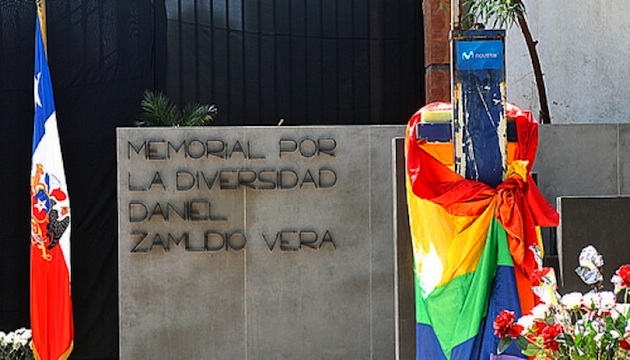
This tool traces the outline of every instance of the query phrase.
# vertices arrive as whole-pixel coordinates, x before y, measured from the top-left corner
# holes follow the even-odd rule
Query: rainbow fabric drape
[[[451,105],[446,103],[434,103],[421,108],[409,121],[406,134],[407,196],[416,275],[417,359],[488,359],[495,351],[499,339],[494,336],[492,326],[493,318],[503,309],[514,310],[518,315],[531,309],[536,302],[531,286],[530,275],[541,266],[542,247],[539,226],[557,226],[559,217],[556,211],[541,195],[530,174],[535,157],[538,139],[538,126],[531,113],[508,104],[506,108],[507,117],[516,123],[518,141],[508,145],[508,168],[505,181],[496,188],[477,181],[465,179],[452,170],[453,154],[452,144],[430,143],[416,137],[416,128],[426,114],[437,111],[451,111]],[[514,348],[512,354],[519,355],[518,350]]]

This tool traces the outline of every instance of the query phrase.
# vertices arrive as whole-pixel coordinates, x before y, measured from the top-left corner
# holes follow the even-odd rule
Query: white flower
[[[604,291],[599,293],[600,297],[600,300],[599,309],[603,311],[609,311],[613,309],[615,307],[616,303],[616,297],[614,293],[609,291]]]
[[[616,321],[618,319],[621,314],[621,316],[625,316],[628,314],[628,310],[630,306],[630,304],[621,303],[617,303],[614,308],[611,312],[610,314],[612,319]]]
[[[590,309],[594,309],[599,308],[600,298],[598,294],[598,293],[593,292],[589,292],[582,297],[582,304],[585,308]]]
[[[521,334],[524,334],[528,332],[532,327],[536,318],[532,315],[525,315],[518,319],[517,324],[521,325],[524,329]]]
[[[611,330],[610,333],[613,338],[613,339],[617,339],[620,338],[620,334],[615,330]]]
[[[549,309],[548,305],[544,303],[541,303],[537,305],[531,310],[531,314],[537,319],[541,319],[545,318],[547,313]]]
[[[615,310],[620,314],[624,316],[627,316],[629,312],[630,308],[630,304],[626,303],[617,303],[615,307]]]
[[[9,343],[13,343],[16,337],[14,332],[10,332],[5,338],[6,342]]]
[[[572,310],[577,309],[580,307],[582,300],[582,294],[578,292],[573,292],[571,293],[566,294],[561,298],[561,302],[567,309]]]
[[[626,333],[630,333],[630,317],[627,322],[627,324],[625,330]]]
[[[31,340],[32,333],[30,329],[21,328],[7,334],[3,332],[0,332],[0,344],[4,344],[4,346],[8,346],[14,350],[17,350],[24,347],[28,346]]]
[[[623,289],[626,287],[622,286],[623,282],[623,279],[619,276],[615,274],[611,279],[611,283],[615,284],[614,285],[614,293],[617,294]]]

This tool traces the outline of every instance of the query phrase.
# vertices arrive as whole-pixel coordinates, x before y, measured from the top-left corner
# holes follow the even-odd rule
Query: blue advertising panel
[[[455,41],[456,46],[457,66],[458,70],[472,70],[495,69],[499,69],[503,68],[503,42],[499,40],[485,40],[483,41]]]
[[[505,98],[505,69],[504,44],[505,32],[501,30],[475,30],[471,31],[453,31],[453,74],[454,86],[453,101],[454,105],[453,122],[453,139],[456,171],[465,177],[483,182],[491,186],[496,186],[502,182],[506,164],[507,155],[505,143],[506,138]]]

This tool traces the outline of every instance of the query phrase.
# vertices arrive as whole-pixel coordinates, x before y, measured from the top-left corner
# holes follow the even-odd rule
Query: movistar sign
[[[499,40],[491,40],[487,41],[456,41],[456,53],[457,57],[456,62],[458,70],[502,69],[503,65],[503,43]]]

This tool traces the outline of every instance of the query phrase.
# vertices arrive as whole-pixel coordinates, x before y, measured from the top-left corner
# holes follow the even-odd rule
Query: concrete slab
[[[551,204],[555,204],[556,197],[578,195],[591,196],[617,194],[618,165],[617,160],[617,125],[613,124],[576,124],[574,125],[541,125],[539,135],[539,143],[537,156],[533,171],[538,173],[538,183],[541,190]]]
[[[391,138],[404,136],[404,126],[342,126],[336,127],[269,127],[149,129],[118,129],[119,221],[120,353],[122,359],[152,358],[275,359],[382,359],[394,357],[394,246]]]
[[[627,220],[628,209],[630,209],[630,197],[603,196],[601,197],[562,197],[557,200],[561,215],[561,225],[558,229],[558,241],[562,256],[560,260],[560,266],[564,281],[562,289],[563,293],[574,291],[586,292],[591,288],[583,283],[575,272],[575,268],[579,265],[578,258],[581,249],[591,244],[604,256],[604,288],[609,291],[613,290],[610,279],[619,266],[630,263],[630,258],[627,248],[627,235],[630,231],[630,224]]]

